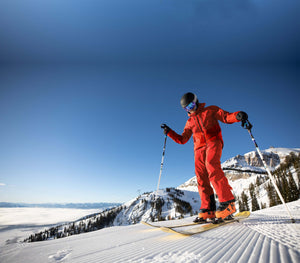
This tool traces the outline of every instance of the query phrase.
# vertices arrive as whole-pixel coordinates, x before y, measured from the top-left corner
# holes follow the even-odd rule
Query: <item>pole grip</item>
[[[243,128],[248,130],[249,131],[250,129],[250,132],[253,126],[249,121],[248,118],[246,121],[242,121],[242,126]]]

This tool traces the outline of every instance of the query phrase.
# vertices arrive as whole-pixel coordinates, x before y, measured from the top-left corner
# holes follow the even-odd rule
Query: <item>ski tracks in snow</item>
[[[162,252],[157,255],[157,247],[153,253],[154,256],[149,255],[143,258],[133,258],[127,262],[184,262],[251,262],[255,263],[260,262],[270,262],[274,263],[278,262],[300,262],[300,247],[299,243],[300,237],[300,224],[291,224],[286,217],[284,218],[280,216],[274,217],[270,217],[253,215],[249,220],[246,220],[242,223],[235,223],[187,238],[183,237],[177,240],[169,239],[165,245],[161,240],[158,249],[164,250],[169,252]],[[181,255],[185,255],[185,260],[181,260]],[[179,238],[179,236],[173,236]]]
[[[254,218],[249,218],[245,223],[248,227],[286,246],[296,250],[300,251],[300,226],[299,222],[294,224],[290,223],[288,218],[284,218],[277,216],[266,217],[257,213]]]
[[[249,218],[239,223],[234,223],[216,228],[212,230],[191,236],[182,236],[163,232],[159,228],[151,227],[141,224],[107,228],[97,231],[55,240],[24,244],[17,249],[13,249],[12,244],[6,244],[7,251],[2,254],[1,263],[21,263],[25,262],[38,263],[44,262],[53,263],[63,263],[67,262],[78,263],[160,263],[214,263],[219,262],[246,263],[296,263],[300,262],[300,247],[299,243],[300,237],[300,210],[295,211],[297,223],[293,224],[289,223],[281,208],[272,214],[269,209],[266,211],[258,211],[251,214]]]
[[[300,259],[299,250],[290,247],[269,237],[264,234],[252,229],[248,224],[238,223],[235,223],[200,234],[188,237],[170,234],[163,232],[157,228],[152,228],[142,225],[131,226],[132,234],[125,242],[116,242],[114,245],[102,250],[99,249],[88,255],[72,258],[72,262],[80,263],[87,262],[91,263],[102,262],[106,262],[155,263],[165,262],[172,263],[177,263],[182,262],[187,263],[206,262],[210,263],[221,262],[251,262],[255,263],[260,262],[270,262],[274,263],[285,262],[298,263]],[[121,227],[116,235],[125,235],[129,233],[127,229]],[[110,237],[114,240],[114,235]]]

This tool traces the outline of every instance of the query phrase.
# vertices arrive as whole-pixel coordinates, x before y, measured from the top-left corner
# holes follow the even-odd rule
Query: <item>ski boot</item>
[[[235,199],[224,202],[221,202],[218,209],[217,209],[216,213],[216,217],[219,221],[228,220],[228,219],[231,220],[232,218],[232,214],[236,212],[235,203]]]
[[[193,222],[196,223],[205,223],[209,222],[215,218],[215,211],[213,211],[206,209],[200,209],[198,216],[198,217],[195,218]]]

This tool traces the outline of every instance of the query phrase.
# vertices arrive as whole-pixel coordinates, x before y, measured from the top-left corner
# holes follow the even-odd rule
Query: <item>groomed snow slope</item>
[[[297,222],[293,224],[289,223],[285,210],[282,205],[255,212],[245,221],[241,223],[235,223],[193,236],[187,237],[166,233],[157,228],[149,227],[142,224],[112,227],[101,230],[60,239],[33,243],[22,243],[8,244],[1,248],[0,258],[2,263],[20,263],[29,262],[33,263],[50,262],[92,263],[105,262],[145,262],[219,262],[273,262],[300,262],[300,200],[288,204]],[[159,222],[159,224],[175,223],[175,221]],[[193,218],[185,218],[184,221],[191,221]]]

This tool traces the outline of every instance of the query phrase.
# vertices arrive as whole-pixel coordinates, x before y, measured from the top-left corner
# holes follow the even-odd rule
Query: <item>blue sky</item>
[[[16,202],[122,202],[135,197],[140,192],[155,190],[158,178],[164,137],[159,125],[164,122],[176,131],[181,133],[187,119],[186,113],[180,108],[180,97],[186,92],[196,92],[200,101],[212,105],[217,105],[228,111],[246,110],[254,126],[253,133],[261,149],[271,147],[299,147],[299,33],[298,2],[289,0],[283,5],[281,1],[229,1],[227,5],[220,1],[128,1],[74,1],[46,1],[42,3],[31,1],[1,1],[0,6],[1,39],[0,56],[0,200]],[[193,146],[191,141],[185,145],[177,145],[168,138],[161,187],[177,186],[194,176]],[[222,160],[254,150],[254,146],[246,130],[242,129],[239,124],[221,125],[225,144]]]

